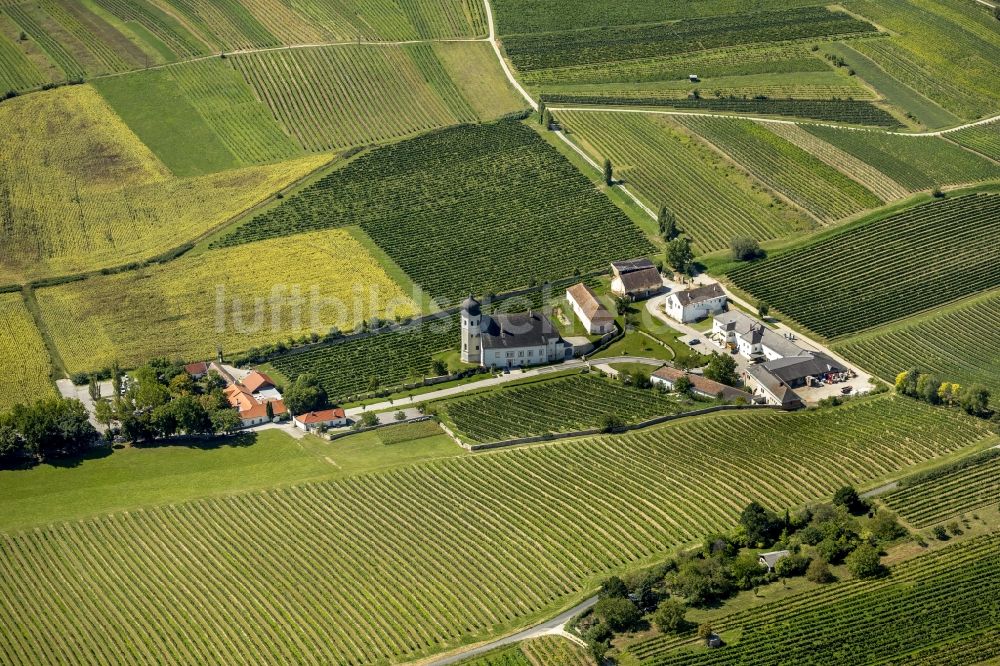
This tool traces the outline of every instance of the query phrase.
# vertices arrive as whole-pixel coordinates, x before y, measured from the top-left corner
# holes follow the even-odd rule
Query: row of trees
[[[113,395],[108,398],[98,397],[95,403],[95,419],[108,428],[109,438],[118,435],[125,440],[139,444],[180,435],[198,436],[233,433],[241,427],[241,420],[224,395],[225,382],[217,373],[210,373],[196,382],[186,371],[181,364],[158,358],[132,372],[132,381],[125,388],[116,369],[112,371]]]
[[[957,406],[969,414],[981,418],[991,418],[995,411],[991,406],[991,393],[984,385],[976,384],[964,387],[956,383],[945,381],[935,374],[922,372],[918,369],[911,369],[897,375],[895,383],[897,393],[936,405]]]
[[[728,533],[708,535],[699,549],[682,552],[672,560],[651,569],[620,578],[609,578],[601,588],[599,600],[590,615],[580,620],[577,627],[589,644],[599,662],[604,658],[615,634],[644,630],[651,624],[664,633],[687,634],[696,628],[686,617],[687,608],[712,605],[740,591],[750,591],[781,579],[803,576],[820,585],[836,580],[830,565],[843,563],[854,578],[883,576],[887,571],[881,562],[881,547],[908,534],[890,511],[874,511],[850,486],[838,490],[830,502],[779,515],[752,501],[741,513],[738,526]],[[777,560],[772,572],[759,562],[758,551],[762,548],[789,551],[789,555]],[[698,627],[698,635],[706,639],[713,634],[710,624]]]
[[[89,421],[86,410],[82,403],[73,399],[51,398],[28,405],[18,404],[7,414],[0,414],[0,460],[4,465],[21,464],[26,461],[37,461],[48,462],[64,457],[77,455],[91,446],[99,436],[96,430]]]

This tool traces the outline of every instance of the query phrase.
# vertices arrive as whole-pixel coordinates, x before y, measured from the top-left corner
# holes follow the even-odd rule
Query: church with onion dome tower
[[[565,341],[547,316],[539,312],[507,314],[484,314],[480,302],[470,295],[461,305],[461,361],[499,369],[505,369],[557,362],[572,356],[572,346]]]

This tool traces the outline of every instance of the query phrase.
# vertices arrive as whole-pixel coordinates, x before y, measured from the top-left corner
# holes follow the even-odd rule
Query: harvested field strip
[[[814,243],[799,247],[733,271],[728,276],[739,286],[819,334],[834,338],[878,326],[952,301],[1000,286],[1000,246],[994,241],[1000,233],[1000,194],[973,194],[929,203],[851,228]]]
[[[798,125],[782,125],[769,125],[769,129],[779,136],[791,142],[863,185],[884,201],[888,202],[908,196],[911,191],[874,167],[810,133]]]
[[[785,235],[806,223],[804,216],[798,216],[795,211],[776,206],[770,193],[754,191],[752,182],[670,121],[661,117],[632,114],[558,112],[557,117],[579,142],[592,146],[592,156],[600,163],[605,156],[611,159],[618,175],[655,211],[663,204],[675,215],[681,228],[692,237],[698,250],[709,251],[725,248],[735,235],[748,235],[762,240]]]
[[[10,630],[0,635],[0,654],[25,654],[25,660],[101,663],[114,648],[119,661],[137,662],[152,650],[182,662],[229,663],[247,658],[304,663],[352,662],[359,664],[411,659],[493,635],[579,595],[612,569],[669,552],[674,546],[735,521],[741,506],[752,497],[776,507],[826,496],[843,483],[863,484],[904,464],[951,452],[986,435],[984,424],[911,401],[884,397],[829,410],[796,414],[748,413],[695,420],[630,436],[610,437],[438,461],[355,478],[129,512],[0,537],[0,618]],[[815,476],[806,484],[787,482],[787,460],[797,460]],[[79,618],[101,619],[107,628],[101,637],[83,629]],[[886,463],[858,464],[860,451],[882,453]],[[685,474],[709,464],[723,476]],[[38,636],[73,635],[74,641],[42,641]],[[776,479],[777,494],[756,479]],[[143,623],[117,621],[123,616],[147,618]],[[19,612],[23,608],[46,608],[45,614]],[[97,565],[112,557],[115,567]]]
[[[939,186],[971,183],[1000,178],[1000,165],[989,161],[938,136],[904,136],[878,132],[860,132],[820,126],[804,126],[805,130],[870,164],[912,191],[930,189]]]
[[[698,134],[730,156],[774,190],[780,192],[824,222],[832,222],[869,208],[877,207],[882,203],[875,195],[858,183],[757,123],[748,120],[679,116],[673,118]]]

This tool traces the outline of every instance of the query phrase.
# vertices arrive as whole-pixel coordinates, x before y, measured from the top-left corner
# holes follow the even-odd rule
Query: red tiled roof
[[[190,376],[207,374],[208,368],[208,364],[204,362],[200,362],[196,363],[192,363],[185,366],[185,370]]]
[[[334,408],[326,410],[316,411],[301,415],[295,418],[300,422],[306,424],[323,423],[345,418],[345,411],[341,408]]]
[[[269,403],[272,405],[273,415],[276,416],[286,413],[287,409],[281,400],[272,400],[274,401],[260,402],[254,401],[253,405],[246,410],[240,409],[240,418],[247,420],[266,417],[267,413],[267,409],[266,405]]]
[[[739,398],[752,399],[752,395],[739,389],[709,379],[703,376],[689,373],[668,366],[664,366],[654,372],[652,376],[666,380],[672,383],[683,376],[687,376],[695,390],[705,395],[716,396],[721,393],[724,399],[729,400]]]
[[[244,378],[241,383],[252,393],[254,393],[267,386],[274,387],[274,382],[266,375],[256,370],[253,371]]]

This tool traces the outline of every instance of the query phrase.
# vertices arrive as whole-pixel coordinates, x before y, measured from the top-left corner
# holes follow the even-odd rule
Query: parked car
[[[692,346],[695,346],[701,343],[700,339],[695,338],[695,339],[690,340],[688,344]]]
[[[841,392],[843,394],[849,394],[853,391],[853,387],[851,386],[844,386],[846,387],[842,387]]]

